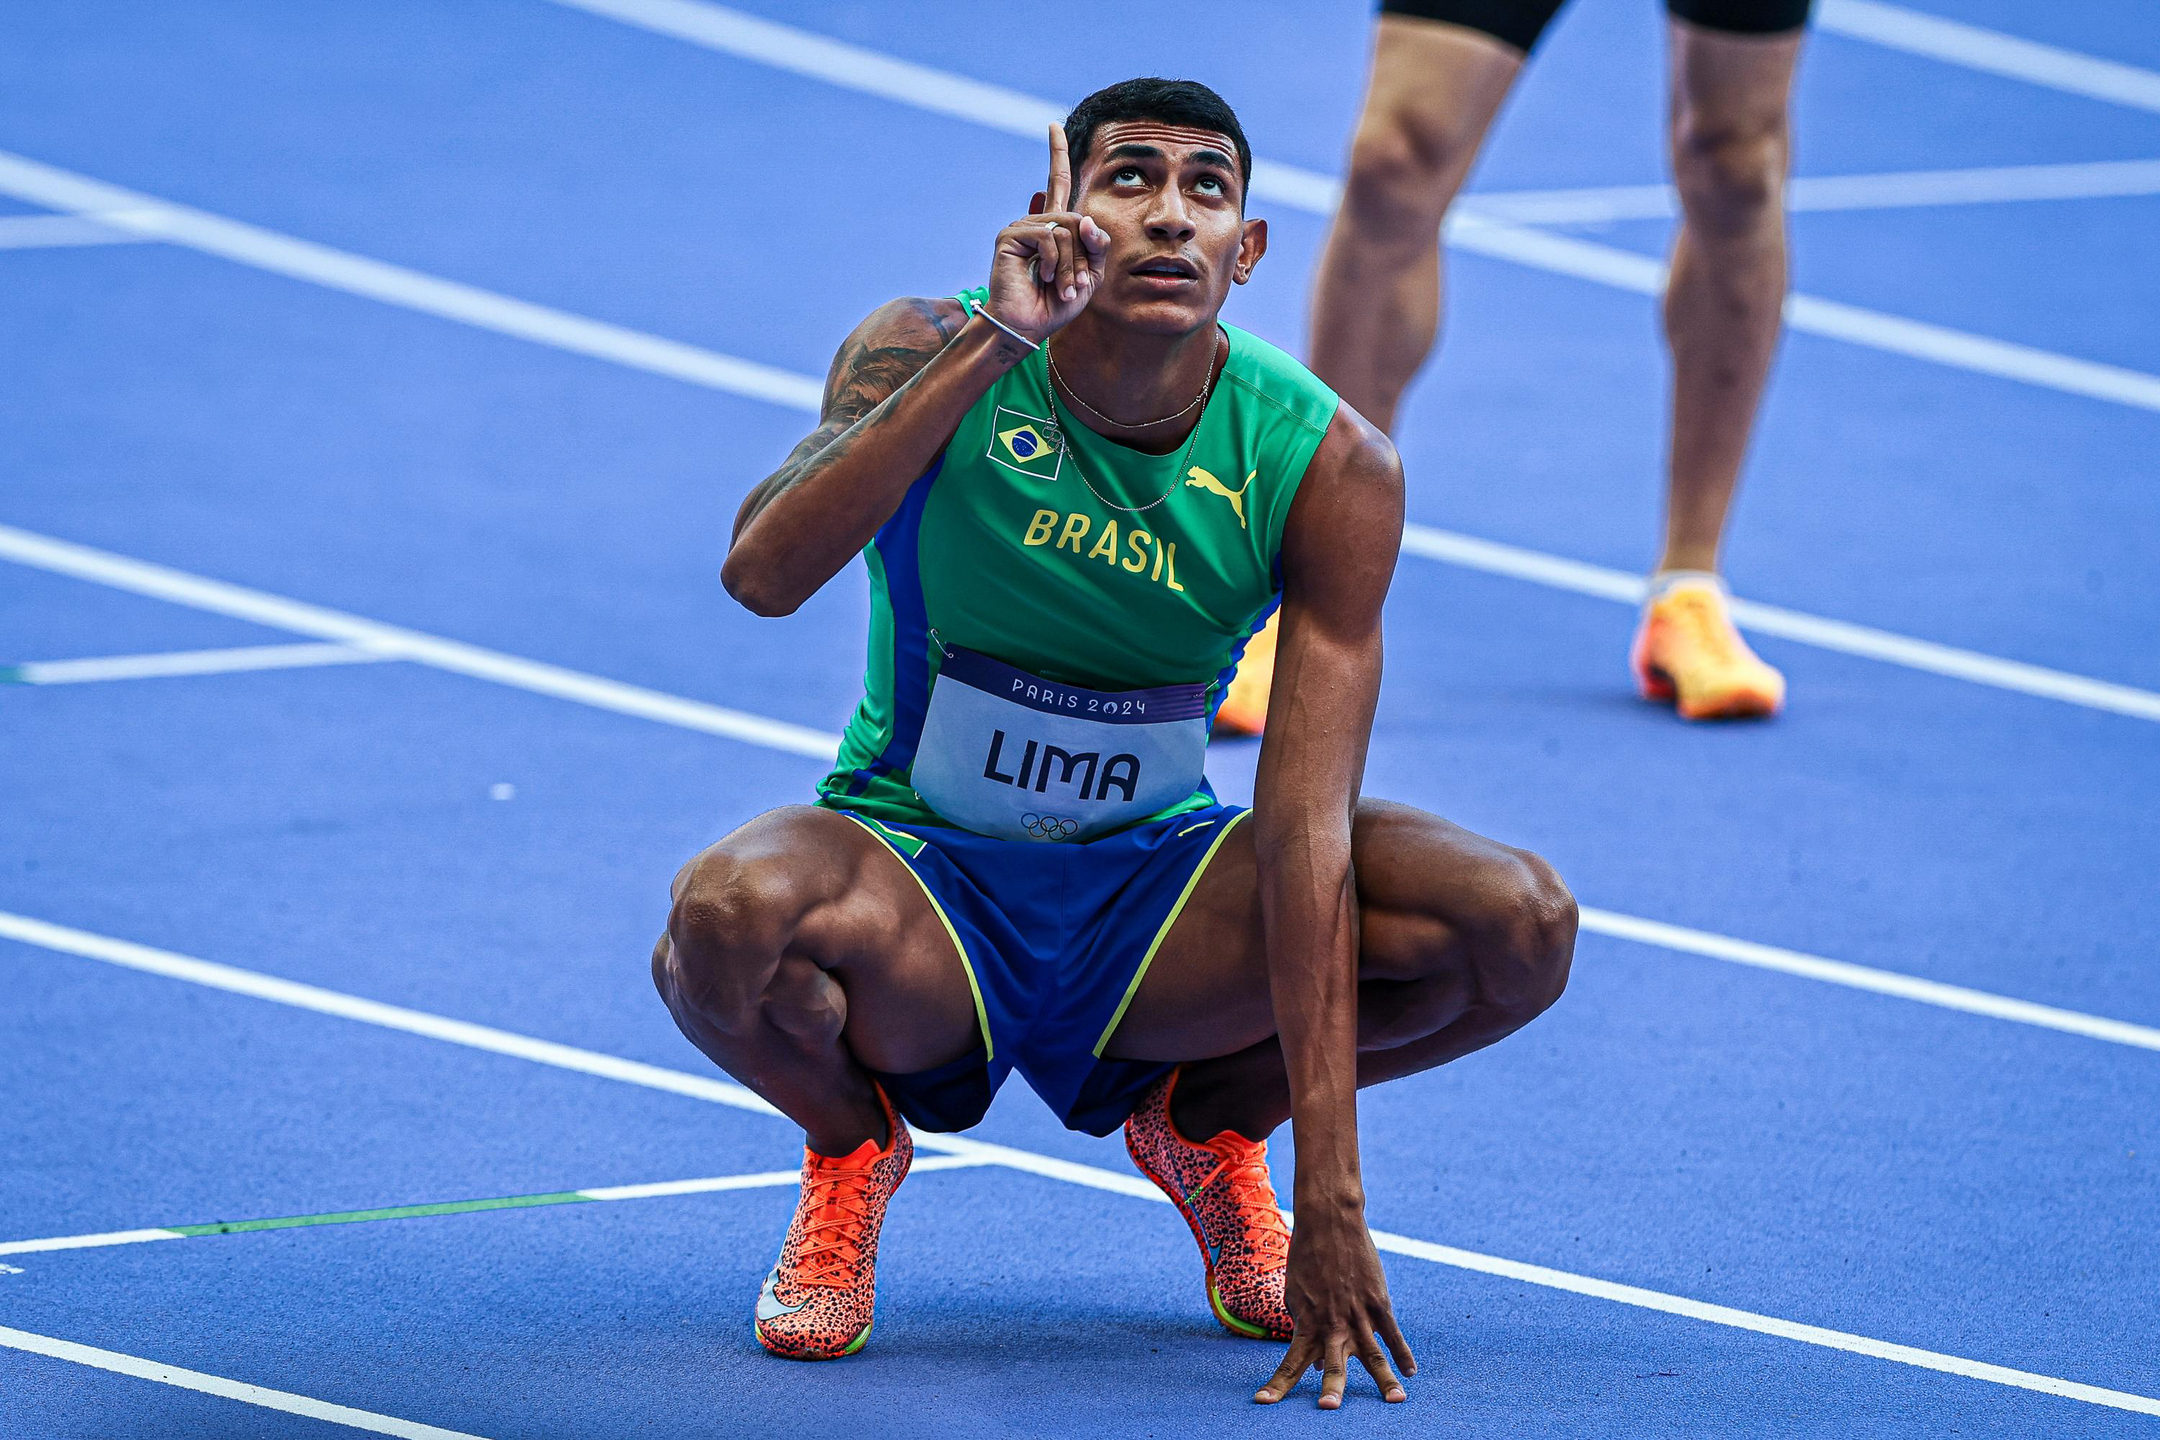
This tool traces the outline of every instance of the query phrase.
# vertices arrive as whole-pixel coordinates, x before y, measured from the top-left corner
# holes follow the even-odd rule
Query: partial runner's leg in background
[[[1672,63],[1671,152],[1683,220],[1674,246],[1663,313],[1674,368],[1665,539],[1630,658],[1638,687],[1647,698],[1673,702],[1684,719],[1759,718],[1781,709],[1786,691],[1782,675],[1753,654],[1732,623],[1718,570],[1722,538],[1779,335],[1788,280],[1784,187],[1790,158],[1790,89],[1804,31],[1805,6],[1790,0],[1689,0],[1675,5],[1703,18],[1771,15],[1792,27],[1775,33],[1743,33],[1675,16],[1669,21]]]
[[[1442,306],[1441,226],[1481,147],[1488,128],[1523,65],[1526,48],[1465,24],[1384,13],[1378,20],[1369,88],[1352,145],[1344,192],[1316,273],[1311,310],[1310,361],[1312,369],[1365,418],[1392,433],[1401,397],[1436,341]]]
[[[1442,305],[1441,225],[1529,48],[1562,0],[1432,0],[1412,7],[1428,13],[1475,15],[1508,31],[1512,41],[1468,23],[1392,12],[1379,16],[1367,96],[1353,142],[1344,192],[1318,267],[1312,297],[1310,367],[1361,415],[1392,434],[1401,397],[1435,343]],[[1216,733],[1249,737],[1263,732],[1271,692],[1277,621],[1272,618],[1250,645],[1216,716]]]
[[[1669,492],[1664,542],[1658,570],[1716,571],[1721,538],[1781,328],[1781,311],[1787,288],[1787,242],[1783,192],[1790,156],[1789,93],[1804,30],[1761,37],[1714,30],[1676,18],[1670,21],[1672,65],[1671,154],[1683,219],[1673,251],[1663,317],[1674,366]]]

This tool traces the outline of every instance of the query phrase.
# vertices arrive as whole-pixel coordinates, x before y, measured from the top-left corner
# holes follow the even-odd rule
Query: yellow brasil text
[[[1070,548],[1075,555],[1090,560],[1099,560],[1134,574],[1151,571],[1149,578],[1183,594],[1184,589],[1175,576],[1176,542],[1162,540],[1137,526],[1125,531],[1121,553],[1118,521],[1106,518],[1092,545],[1086,545],[1093,523],[1092,517],[1078,511],[1065,516],[1050,508],[1036,511],[1022,539],[1023,546],[1054,545],[1054,549]]]

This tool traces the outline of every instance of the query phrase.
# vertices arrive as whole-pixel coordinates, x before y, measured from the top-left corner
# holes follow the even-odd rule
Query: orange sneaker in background
[[[1724,589],[1712,575],[1659,582],[1644,607],[1629,659],[1640,693],[1648,700],[1673,702],[1680,717],[1690,720],[1770,717],[1782,708],[1785,694],[1784,676],[1753,653],[1731,621]]]
[[[1217,736],[1250,737],[1263,734],[1272,687],[1280,616],[1278,610],[1247,643],[1238,668],[1215,716],[1213,731]]]
[[[880,1092],[892,1131],[883,1150],[869,1139],[848,1156],[835,1159],[805,1149],[800,1199],[777,1263],[765,1281],[756,1306],[755,1333],[761,1344],[774,1355],[797,1360],[825,1360],[853,1354],[867,1342],[872,1327],[878,1240],[888,1202],[908,1172],[913,1152],[911,1134]]]

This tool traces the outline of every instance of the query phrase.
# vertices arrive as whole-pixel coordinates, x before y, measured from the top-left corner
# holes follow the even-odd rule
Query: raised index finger
[[[1053,124],[1049,126],[1050,160],[1048,183],[1046,193],[1046,209],[1053,212],[1065,211],[1069,203],[1072,187],[1072,174],[1068,143],[1062,125]]]

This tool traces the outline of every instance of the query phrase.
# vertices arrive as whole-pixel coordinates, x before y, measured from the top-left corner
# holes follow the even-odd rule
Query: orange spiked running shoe
[[[1168,1111],[1178,1072],[1174,1071],[1147,1095],[1125,1126],[1126,1148],[1139,1169],[1168,1195],[1188,1223],[1203,1255],[1210,1308],[1221,1325],[1238,1335],[1288,1341],[1294,1324],[1284,1301],[1284,1279],[1291,1235],[1277,1202],[1267,1166],[1266,1144],[1226,1131],[1199,1145],[1179,1134]]]
[[[755,1332],[760,1344],[779,1357],[802,1360],[836,1359],[857,1352],[868,1340],[872,1326],[875,1295],[875,1263],[880,1231],[888,1202],[909,1171],[913,1150],[911,1133],[879,1090],[891,1130],[882,1152],[871,1139],[841,1159],[822,1156],[805,1147],[800,1199],[776,1265],[764,1283],[756,1307]]]
[[[1647,602],[1631,649],[1630,662],[1640,693],[1648,700],[1673,702],[1680,717],[1690,720],[1768,717],[1780,711],[1786,694],[1784,677],[1754,654],[1730,620],[1724,590],[1712,576],[1673,582]]]
[[[1277,611],[1247,643],[1236,672],[1215,716],[1213,731],[1218,735],[1240,737],[1259,736],[1264,730],[1272,688],[1280,615]]]

